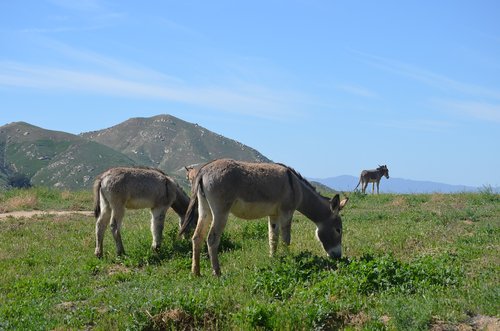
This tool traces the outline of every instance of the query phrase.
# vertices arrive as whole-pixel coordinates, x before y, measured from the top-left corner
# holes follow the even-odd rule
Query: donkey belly
[[[148,199],[134,198],[135,199],[131,199],[127,200],[126,204],[126,208],[129,209],[134,209],[153,208],[154,206],[154,202]]]
[[[230,212],[234,215],[239,218],[246,219],[254,219],[261,218],[267,216],[272,216],[278,214],[278,203],[260,202],[246,202],[239,199],[234,202]]]

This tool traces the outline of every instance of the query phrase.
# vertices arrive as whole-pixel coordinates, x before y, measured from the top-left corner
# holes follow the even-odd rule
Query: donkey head
[[[316,236],[322,244],[324,249],[331,258],[340,258],[342,255],[342,248],[341,244],[342,238],[342,222],[340,212],[347,203],[348,202],[348,198],[341,201],[339,195],[337,194],[329,201],[330,205],[330,215],[325,219],[317,224]]]
[[[379,164],[379,168],[376,170],[380,170],[382,172],[382,176],[385,176],[388,180],[389,178],[389,171],[386,165],[382,165],[381,167]]]
[[[188,179],[190,183],[192,183],[196,176],[198,171],[197,171],[195,167],[191,166],[185,166],[186,174],[186,179]]]

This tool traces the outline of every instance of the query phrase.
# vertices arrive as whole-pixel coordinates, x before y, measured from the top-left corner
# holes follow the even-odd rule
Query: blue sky
[[[387,164],[393,177],[478,186],[487,185],[500,186],[500,1],[303,1],[185,1],[33,0],[34,1],[0,1],[0,126],[15,121],[24,121],[48,129],[77,133],[106,128],[132,117],[147,117],[167,113],[202,126],[255,148],[274,161],[289,164],[307,177],[328,177],[346,174],[357,176],[361,170]]]

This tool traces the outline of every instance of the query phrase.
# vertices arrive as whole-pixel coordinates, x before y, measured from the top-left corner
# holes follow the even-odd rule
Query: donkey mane
[[[282,163],[275,163],[273,164],[279,165],[285,168],[290,171],[303,183],[310,189],[314,192],[323,197],[311,183],[307,180],[297,171],[293,168]],[[202,169],[208,165],[216,161],[221,160],[222,159],[214,159],[204,164],[199,168],[197,176],[200,174]]]
[[[129,168],[137,169],[152,170],[160,173],[168,177],[168,174],[167,174],[162,170],[158,168],[147,166],[142,166],[138,165],[140,166],[133,166]],[[179,185],[176,182],[177,186]]]
[[[276,164],[284,167],[290,171],[303,183],[310,189],[314,192],[321,196],[322,196],[311,183],[307,180],[298,172],[293,168],[284,164],[280,163],[274,163]]]

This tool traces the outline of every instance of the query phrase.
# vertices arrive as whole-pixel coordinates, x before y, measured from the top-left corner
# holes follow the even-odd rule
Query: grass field
[[[127,212],[122,233],[127,256],[116,258],[111,233],[107,231],[104,244],[105,253],[102,261],[94,257],[94,219],[83,215],[55,216],[47,215],[20,219],[9,217],[0,219],[0,330],[55,330],[78,329],[107,330],[141,329],[148,330],[207,329],[238,330],[268,329],[367,330],[475,330],[499,327],[500,276],[500,196],[486,189],[476,194],[387,195],[371,196],[351,194],[349,203],[343,212],[344,228],[343,244],[345,257],[340,262],[328,259],[314,236],[314,224],[298,213],[294,217],[291,246],[287,250],[279,246],[279,257],[269,258],[266,220],[244,221],[231,218],[224,234],[220,254],[222,277],[213,278],[206,253],[202,258],[202,277],[196,278],[190,275],[190,242],[177,238],[177,216],[168,214],[163,245],[158,255],[150,251],[151,239],[148,210]],[[43,189],[0,192],[0,212],[28,209],[91,210],[91,192],[62,192]]]

